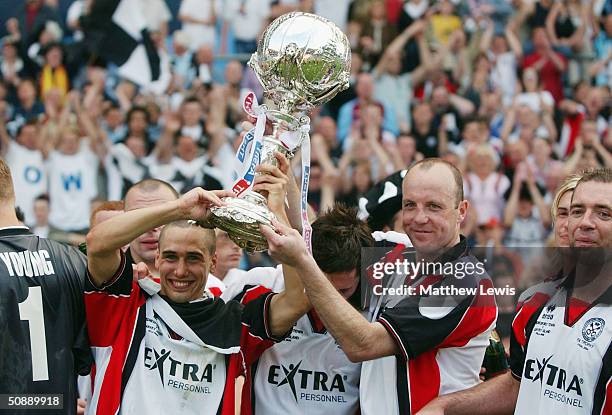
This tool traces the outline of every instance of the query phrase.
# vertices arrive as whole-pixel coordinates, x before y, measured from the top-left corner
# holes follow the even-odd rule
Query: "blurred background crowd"
[[[350,87],[311,115],[312,165],[308,201],[317,212],[339,201],[361,208],[375,229],[402,230],[396,208],[376,209],[383,201],[397,199],[398,180],[384,179],[425,157],[441,157],[457,165],[464,174],[465,193],[472,206],[462,230],[472,243],[498,250],[516,245],[518,257],[529,256],[534,246],[546,246],[551,226],[550,202],[561,179],[586,167],[612,166],[611,92],[612,84],[612,0],[152,0],[27,0],[0,4],[2,31],[0,65],[0,156],[7,160],[13,172],[18,203],[25,221],[37,234],[75,244],[84,242],[92,209],[105,200],[120,200],[129,185],[150,177],[169,181],[180,193],[199,185],[207,189],[231,188],[243,121],[248,119],[241,102],[247,91],[253,90],[261,101],[263,92],[252,70],[245,66],[264,28],[277,16],[293,10],[317,13],[335,22],[347,35],[353,49]],[[144,30],[105,37],[102,11],[127,7],[134,26]],[[150,68],[139,66],[132,39],[145,38]],[[293,160],[299,176],[299,153]]]

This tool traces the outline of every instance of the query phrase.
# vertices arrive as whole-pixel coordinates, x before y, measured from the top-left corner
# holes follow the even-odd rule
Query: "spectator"
[[[111,103],[104,111],[104,116],[101,122],[101,127],[108,138],[113,144],[118,142],[125,137],[127,131],[127,127],[124,123],[124,118],[120,108],[117,104]]]
[[[478,225],[483,225],[493,220],[501,223],[505,204],[504,195],[510,187],[511,183],[506,176],[495,171],[497,166],[498,159],[496,154],[492,147],[486,144],[480,144],[473,147],[468,151],[467,158],[468,169],[470,170],[466,177],[464,184],[464,190],[465,196],[476,209],[478,221]]]
[[[18,53],[18,43],[12,40],[8,37],[3,38],[2,51],[2,55],[0,58],[0,78],[12,87],[16,87],[20,83],[20,79],[25,75],[25,65]]]
[[[508,229],[505,239],[505,244],[510,247],[515,247],[526,264],[533,255],[538,255],[534,247],[543,247],[546,239],[546,230],[550,223],[550,212],[536,183],[532,169],[526,164],[521,164],[517,169],[504,213],[504,224]]]
[[[189,48],[190,43],[189,36],[187,33],[181,30],[176,30],[172,36],[172,51],[170,57],[171,64],[173,69],[174,83],[175,87],[181,90],[187,88],[189,88],[192,76],[191,71],[193,56]]]
[[[526,105],[536,113],[551,113],[554,106],[554,100],[549,91],[542,90],[538,72],[532,67],[531,67],[524,70],[522,76],[522,92],[516,95],[515,102],[520,105]]]
[[[213,54],[213,47],[207,44],[203,44],[194,53],[192,57],[191,68],[190,85],[193,86],[203,85],[207,88],[210,88],[213,81],[212,76]]]
[[[35,216],[33,211],[35,198],[47,192],[47,169],[44,162],[46,154],[41,134],[36,120],[31,120],[19,127],[14,142],[9,136],[4,127],[4,123],[0,123],[0,155],[7,163],[12,172],[14,188],[19,190],[16,194],[16,205],[23,210],[27,225],[34,225]]]
[[[554,181],[549,175],[554,174],[559,169],[565,170],[563,167],[563,163],[552,158],[553,151],[551,141],[545,138],[537,137],[533,141],[531,154],[528,157],[528,162],[533,170],[536,181],[539,185],[544,186],[551,185],[547,187],[552,190],[553,194],[557,184],[553,185]],[[570,173],[569,171],[565,171],[563,177]]]
[[[399,134],[394,112],[385,107],[386,105],[374,99],[374,86],[373,77],[368,73],[360,73],[357,79],[356,90],[357,97],[343,105],[340,109],[338,120],[338,137],[341,143],[344,143],[354,122],[360,118],[360,111],[364,108],[371,104],[375,104],[383,109],[384,118],[382,127],[385,130],[396,136]]]
[[[23,79],[19,84],[17,88],[17,104],[15,105],[14,118],[18,126],[22,124],[26,121],[31,119],[35,119],[45,111],[44,107],[37,98],[35,83],[30,79]]]
[[[85,235],[89,226],[89,220],[91,212],[91,204],[97,195],[97,173],[100,161],[104,156],[105,147],[99,143],[100,137],[91,131],[88,136],[84,136],[76,125],[70,124],[60,128],[56,133],[50,132],[47,138],[51,149],[48,156],[47,165],[49,178],[50,210],[49,222],[52,227],[60,231]],[[76,109],[83,124],[89,122],[85,120],[86,116],[80,109]],[[71,97],[73,104],[79,97]]]
[[[434,44],[441,45],[445,45],[447,44],[452,33],[461,28],[462,22],[460,18],[455,13],[455,5],[449,0],[443,0],[438,2],[433,10],[437,12],[431,18],[431,28],[432,26]]]
[[[34,225],[32,228],[32,232],[36,235],[42,238],[48,238],[49,233],[50,229],[49,224],[49,199],[47,195],[39,195],[34,201],[33,209],[34,215]]]
[[[547,33],[553,47],[557,48],[567,57],[571,57],[574,52],[578,52],[582,50],[584,46],[586,30],[590,20],[588,7],[591,3],[585,3],[579,0],[569,0],[562,2],[555,2],[551,8],[546,18],[546,27]]]
[[[368,68],[372,68],[376,66],[384,51],[386,46],[390,44],[392,40],[396,37],[396,30],[394,26],[388,24],[386,17],[386,13],[384,0],[370,0],[368,17],[364,22],[361,32],[360,45],[358,51],[362,57]]]
[[[563,85],[562,76],[567,67],[566,58],[554,51],[544,28],[535,28],[532,33],[532,39],[534,50],[532,53],[525,56],[523,62],[523,69],[533,67],[539,74],[542,83],[543,89],[551,93],[556,103],[559,103],[563,97]]]
[[[45,4],[43,0],[25,0],[19,9],[17,14],[18,26],[22,31],[23,39],[28,46],[37,39],[38,35],[48,21],[52,21],[59,23],[57,16],[56,10]]]
[[[439,141],[437,132],[433,124],[433,119],[434,115],[430,104],[427,101],[418,103],[413,107],[412,118],[413,123],[412,127],[411,134],[416,140],[417,144],[417,151],[426,157],[437,157],[439,153]]]
[[[190,46],[188,48],[194,51],[205,45],[212,47],[215,43],[215,31],[214,27],[216,22],[216,0],[182,0],[178,17],[183,26],[183,30],[189,38]]]
[[[596,56],[596,61],[590,69],[590,76],[595,78],[596,84],[600,86],[607,86],[612,90],[612,13],[611,13],[601,18],[602,22],[603,30],[600,29],[594,41],[594,49]]]
[[[40,95],[44,101],[46,95],[51,89],[55,89],[59,92],[62,99],[66,96],[70,88],[70,78],[66,66],[63,64],[64,54],[61,44],[53,43],[46,46],[43,52],[44,54],[44,64],[42,68],[40,79]]]
[[[390,153],[390,157],[393,159],[395,168],[399,170],[405,169],[414,163],[423,159],[423,155],[416,150],[416,140],[410,134],[401,134],[397,139],[396,151]]]
[[[270,13],[270,0],[252,0],[248,1],[242,0],[232,0],[233,11],[232,28],[234,35],[234,44],[235,52],[241,54],[241,53],[248,54],[255,52],[257,45],[257,39],[264,28],[264,24]]]
[[[515,23],[506,27],[504,34],[495,34],[493,22],[489,20],[480,42],[480,51],[486,54],[491,64],[490,70],[491,72],[490,78],[492,86],[495,90],[501,91],[504,105],[508,105],[512,100],[516,91],[517,78],[516,74],[517,66],[517,62],[522,58],[523,54],[521,45],[514,31]]]
[[[80,22],[80,17],[88,13],[87,7],[89,3],[85,0],[74,0],[70,5],[67,11],[66,18],[66,27],[72,31],[72,36],[74,41],[80,41],[84,39],[84,34],[81,29]]]
[[[409,131],[411,126],[410,113],[410,106],[413,93],[412,86],[420,84],[426,76],[429,62],[428,57],[428,48],[422,35],[425,25],[423,21],[417,21],[406,29],[388,46],[379,62],[373,70],[375,81],[375,98],[379,101],[387,101],[391,110],[395,112],[396,119],[401,131]],[[421,65],[410,73],[401,73],[402,52],[406,43],[413,37],[418,37],[422,54]]]

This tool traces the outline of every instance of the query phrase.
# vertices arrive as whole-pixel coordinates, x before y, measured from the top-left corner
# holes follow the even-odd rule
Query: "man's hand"
[[[210,207],[215,206],[223,206],[226,204],[220,199],[223,197],[232,197],[234,196],[233,192],[224,190],[207,191],[199,187],[188,192],[179,198],[177,202],[181,217],[198,221],[205,220],[208,215]]]
[[[279,163],[279,167],[268,165],[258,165],[255,172],[263,173],[255,177],[253,190],[259,192],[266,192],[267,202],[270,209],[277,217],[282,218],[283,222],[288,223],[286,219],[285,204],[289,179],[286,173],[289,167],[289,163],[285,156],[278,152],[275,152],[275,157]]]
[[[81,399],[77,399],[77,415],[84,415],[86,410],[86,406],[87,402],[85,400]]]
[[[418,412],[417,415],[444,415],[445,413],[444,409],[436,405],[429,404]]]
[[[271,257],[278,262],[294,267],[299,266],[300,262],[309,255],[304,240],[299,232],[275,220],[272,224],[274,229],[264,225],[260,225],[261,232],[268,241],[269,248],[268,250]]]
[[[154,278],[146,264],[143,262],[141,262],[137,264],[132,264],[133,272],[133,280],[137,282],[138,281],[145,278],[150,278],[148,279],[154,280]]]

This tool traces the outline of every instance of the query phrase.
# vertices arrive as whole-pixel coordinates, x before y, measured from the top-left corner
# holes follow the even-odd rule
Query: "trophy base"
[[[228,205],[220,207],[212,207],[208,220],[210,224],[227,232],[229,236],[236,244],[249,253],[259,252],[267,250],[268,246],[266,238],[261,233],[259,227],[260,224],[272,226],[272,221],[277,217],[268,209],[265,197],[257,193],[252,191],[248,191],[240,198],[232,197],[222,198]]]

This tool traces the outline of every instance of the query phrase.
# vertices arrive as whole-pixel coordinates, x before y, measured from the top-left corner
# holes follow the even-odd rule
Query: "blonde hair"
[[[563,182],[559,187],[555,195],[553,202],[551,206],[551,215],[554,226],[554,224],[558,209],[561,198],[568,192],[571,191],[573,192],[576,187],[578,183],[582,178],[582,174],[573,174],[568,176],[567,176]]]
[[[488,156],[493,164],[493,170],[495,170],[497,166],[499,161],[499,157],[491,145],[487,143],[483,143],[470,147],[468,150],[467,157],[467,162],[469,170],[473,172],[474,170],[474,156]]]

